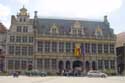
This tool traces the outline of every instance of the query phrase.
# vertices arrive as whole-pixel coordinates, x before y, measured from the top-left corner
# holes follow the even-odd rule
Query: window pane
[[[15,36],[10,36],[10,42],[15,42]]]
[[[22,27],[21,26],[17,26],[17,32],[21,32]]]

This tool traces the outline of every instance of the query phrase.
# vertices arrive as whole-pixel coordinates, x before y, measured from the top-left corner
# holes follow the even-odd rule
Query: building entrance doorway
[[[75,70],[82,71],[83,65],[83,63],[82,62],[77,60],[78,61],[74,61],[73,64],[73,70]]]
[[[63,61],[59,61],[58,67],[60,75],[62,72],[63,74],[64,69],[64,65]]]

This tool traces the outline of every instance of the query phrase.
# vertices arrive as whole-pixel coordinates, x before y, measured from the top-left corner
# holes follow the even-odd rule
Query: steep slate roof
[[[52,25],[52,24],[56,24],[59,28],[59,34],[61,34],[66,33],[64,34],[69,35],[70,30],[72,25],[73,25],[75,21],[79,21],[81,25],[84,29],[84,31],[85,35],[89,35],[94,36],[95,34],[96,28],[99,27],[102,29],[103,36],[107,37],[108,36],[114,36],[113,30],[104,22],[102,21],[94,21],[80,20],[71,20],[59,19],[55,19],[41,18],[37,18],[37,29],[39,34],[44,34],[42,33],[47,34],[49,34],[49,31]]]

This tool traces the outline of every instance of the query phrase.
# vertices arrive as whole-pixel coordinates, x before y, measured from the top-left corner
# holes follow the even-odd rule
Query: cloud
[[[0,22],[1,22],[7,27],[9,27],[10,23],[11,22],[7,19],[11,18],[9,17],[11,12],[10,13],[10,8],[1,4],[0,5]]]
[[[10,8],[1,4],[0,5],[0,17],[8,16],[10,13]]]
[[[118,9],[119,8],[120,8],[122,0],[37,0],[36,4],[34,4],[33,8],[35,5],[35,9],[37,9],[40,14],[40,15],[51,16],[72,17],[95,17],[102,16],[106,14],[109,14],[114,11]]]
[[[25,5],[29,4],[29,1],[31,0],[15,0],[19,3]]]

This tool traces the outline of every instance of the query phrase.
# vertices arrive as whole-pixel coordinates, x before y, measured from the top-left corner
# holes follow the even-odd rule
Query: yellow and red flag
[[[81,51],[80,44],[78,43],[75,45],[74,54],[76,57],[80,57],[81,55]]]

